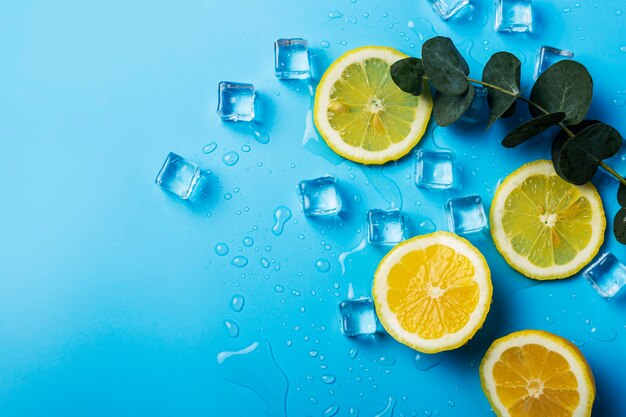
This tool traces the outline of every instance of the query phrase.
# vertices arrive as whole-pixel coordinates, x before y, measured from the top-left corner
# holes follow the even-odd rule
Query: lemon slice
[[[375,273],[373,289],[373,296],[378,317],[387,332],[400,342],[422,352],[431,353],[454,349],[466,343],[483,324],[491,304],[492,288],[489,268],[482,254],[466,240],[448,232],[437,232],[410,239],[394,247],[381,261]]]
[[[551,161],[540,160],[525,165],[509,175],[497,189],[491,207],[490,216],[492,237],[497,248],[509,265],[528,277],[541,280],[565,278],[576,273],[596,255],[603,241],[606,221],[600,196],[593,185],[576,186],[561,179],[555,172]]]
[[[390,76],[390,66],[395,62],[408,56],[392,48],[376,46],[366,46],[349,51],[336,60],[325,72],[317,88],[314,107],[314,118],[316,127],[328,145],[338,154],[350,160],[366,164],[382,164],[391,160],[396,160],[407,154],[420,140],[426,129],[432,108],[432,100],[428,86],[425,84],[422,94],[418,97],[404,92],[397,87]]]
[[[526,330],[513,333],[496,340],[487,351],[480,366],[480,376],[483,389],[497,417],[590,417],[595,394],[595,384],[591,369],[579,349],[566,339],[544,331]]]

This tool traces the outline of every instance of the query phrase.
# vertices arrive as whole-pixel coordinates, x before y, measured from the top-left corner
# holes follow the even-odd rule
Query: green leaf
[[[409,57],[400,60],[391,65],[390,71],[391,77],[395,84],[403,91],[418,97],[421,94],[423,86],[423,78],[425,73],[423,65],[421,60],[417,58]]]
[[[425,72],[429,80],[437,90],[446,95],[461,95],[467,91],[469,83],[466,78],[469,73],[469,66],[456,47],[450,38],[440,36],[429,39],[422,47],[422,59]]]
[[[581,131],[572,138],[563,141],[558,138],[554,141],[552,149],[552,160],[557,174],[566,181],[579,185],[585,184],[593,178],[601,161],[612,156],[619,151],[622,142],[622,138],[618,131],[605,123],[595,123]]]
[[[558,113],[553,113],[537,117],[526,122],[516,128],[505,137],[502,142],[502,145],[508,148],[513,148],[530,139],[554,125],[562,121],[565,117],[565,113],[560,112]]]
[[[500,117],[513,115],[515,108],[515,103],[520,93],[520,78],[521,74],[520,70],[521,64],[518,58],[507,52],[498,52],[491,57],[485,66],[483,73],[483,82],[496,86],[511,93],[511,94],[504,93],[494,88],[487,87],[488,93],[488,103],[491,109],[488,125],[488,128]]]
[[[461,117],[469,107],[471,104],[475,95],[475,88],[470,84],[469,87],[463,95],[449,96],[437,91],[434,98],[433,111],[433,115],[438,125],[443,126],[447,126],[453,123]]]
[[[618,189],[617,198],[618,202],[622,207],[626,208],[626,186],[622,183],[621,182]]]
[[[621,208],[616,214],[614,219],[613,228],[614,234],[618,242],[623,243],[621,244],[626,244],[626,208]]]
[[[573,125],[580,123],[587,114],[592,101],[593,83],[591,76],[585,67],[576,61],[564,60],[553,65],[540,75],[532,89],[529,99],[550,113],[566,112],[565,125]],[[534,117],[545,113],[529,104],[529,110]]]

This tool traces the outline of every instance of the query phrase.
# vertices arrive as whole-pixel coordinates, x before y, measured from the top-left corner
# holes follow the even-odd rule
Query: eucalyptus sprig
[[[590,182],[600,166],[620,182],[617,198],[621,207],[614,219],[614,234],[619,243],[626,244],[626,179],[603,161],[619,152],[623,137],[616,129],[605,123],[594,120],[584,120],[592,102],[593,80],[584,65],[572,60],[561,61],[551,66],[539,76],[532,88],[528,99],[520,94],[521,64],[517,57],[507,52],[497,52],[490,57],[484,68],[481,80],[471,78],[468,64],[450,38],[438,36],[423,43],[421,59],[410,57],[398,61],[391,66],[391,76],[396,85],[405,92],[418,96],[422,93],[426,79],[435,90],[433,112],[434,119],[440,126],[447,126],[459,119],[470,106],[475,94],[474,84],[483,85],[487,90],[487,99],[490,111],[487,129],[498,119],[513,116],[518,99],[526,103],[533,118],[513,129],[501,142],[504,147],[513,148],[529,140],[553,126],[559,126],[561,130],[554,139],[552,145],[552,160],[556,173],[567,182],[580,185]]]

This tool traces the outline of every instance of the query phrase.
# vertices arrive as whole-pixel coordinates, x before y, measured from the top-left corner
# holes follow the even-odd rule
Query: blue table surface
[[[494,51],[511,50],[523,61],[522,85],[531,85],[536,51],[543,44],[571,50],[593,75],[595,96],[590,114],[626,133],[626,14],[626,4],[617,0],[535,0],[533,34],[502,34],[493,31],[493,6],[490,0],[472,0],[472,14],[444,23],[424,0],[208,1],[127,1],[27,0],[5,2],[0,9],[0,139],[5,156],[0,167],[0,231],[0,413],[4,416],[332,416],[377,416],[492,416],[479,382],[478,364],[493,339],[519,329],[545,329],[575,341],[590,362],[598,385],[594,416],[626,416],[626,296],[605,302],[580,275],[556,282],[533,282],[509,268],[486,236],[469,238],[486,256],[493,274],[494,298],[486,324],[465,347],[424,359],[386,335],[361,340],[345,338],[339,331],[338,303],[349,295],[369,296],[373,271],[386,250],[363,245],[365,213],[371,208],[401,207],[414,235],[428,218],[439,231],[447,228],[442,206],[451,194],[415,188],[412,155],[382,167],[363,167],[334,155],[311,128],[311,95],[324,69],[345,51],[365,44],[388,45],[419,57],[422,41],[437,34],[451,37],[468,60],[474,76],[480,77],[482,65]],[[416,149],[454,149],[461,174],[461,194],[481,194],[488,210],[497,181],[525,162],[549,157],[549,138],[538,139],[513,151],[498,144],[514,123],[528,116],[524,105],[513,120],[498,122],[492,129],[431,126]],[[347,207],[341,222],[315,222],[303,216],[295,188],[299,179],[335,174]],[[164,193],[153,181],[169,151],[176,152],[210,172],[204,197],[190,203]],[[221,122],[215,113],[218,81],[254,82],[258,92],[257,123],[253,127]],[[273,73],[273,40],[282,37],[305,37],[310,43],[315,76],[313,82],[278,82]],[[615,210],[616,181],[600,172],[593,179],[603,198],[610,231]],[[273,234],[275,210],[283,205],[293,213],[281,234]],[[626,261],[626,251],[608,232],[603,249]],[[626,173],[625,148],[609,162]],[[239,161],[230,167],[221,160],[229,150],[239,153]],[[270,134],[269,144],[255,141],[254,129]],[[229,306],[235,294],[245,299],[241,312]],[[226,243],[229,254],[219,257],[214,247]],[[249,261],[243,268],[230,263],[238,255]],[[329,261],[329,271],[315,269],[317,260]],[[226,319],[240,330],[234,338],[225,325]],[[201,150],[212,141],[218,148],[208,155]],[[440,362],[426,371],[424,361]]]

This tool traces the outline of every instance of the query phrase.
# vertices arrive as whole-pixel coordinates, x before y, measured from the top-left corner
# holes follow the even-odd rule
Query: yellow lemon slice
[[[595,187],[590,183],[583,186],[576,186],[561,179],[555,172],[551,161],[541,160],[524,165],[508,176],[497,189],[491,207],[490,216],[492,237],[498,250],[512,267],[528,277],[541,280],[558,279],[573,275],[585,266],[597,253],[603,242],[606,222],[601,199]]]
[[[408,56],[392,48],[377,46],[366,46],[349,51],[336,60],[325,72],[316,90],[314,109],[314,118],[317,129],[328,145],[338,154],[350,160],[365,164],[382,164],[391,160],[396,160],[407,154],[420,140],[426,129],[432,109],[432,100],[429,88],[425,84],[422,95],[417,97],[402,91],[394,83],[390,75],[390,66],[395,62]]]
[[[378,317],[387,332],[400,342],[422,352],[431,353],[454,349],[466,343],[482,325],[490,308],[492,289],[489,268],[482,254],[466,240],[449,232],[438,232],[412,238],[394,247],[381,261],[375,273],[373,289],[373,296]]]
[[[580,350],[566,339],[544,331],[526,330],[513,333],[495,341],[488,350],[480,366],[480,376],[483,389],[495,413],[500,417],[590,417],[595,394],[595,384],[591,370]]]

